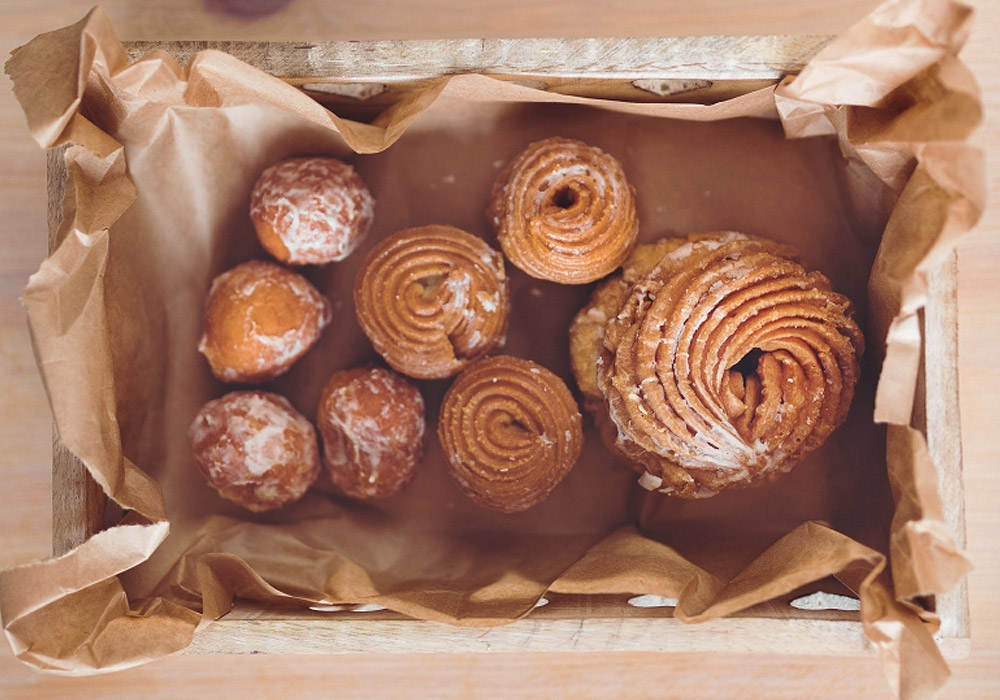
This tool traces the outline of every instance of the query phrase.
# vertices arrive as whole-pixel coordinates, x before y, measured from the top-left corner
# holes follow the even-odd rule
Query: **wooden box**
[[[377,111],[397,91],[446,74],[480,73],[560,93],[630,100],[711,103],[774,84],[799,69],[830,40],[822,35],[635,39],[385,41],[320,43],[184,42],[130,42],[125,46],[134,59],[158,47],[184,62],[201,49],[223,50],[300,88],[324,104],[361,115]],[[490,629],[461,627],[412,619],[387,611],[278,609],[242,602],[218,622],[197,633],[189,653],[457,653],[495,651],[743,651],[783,654],[864,655],[876,653],[864,635],[857,612],[829,609],[807,610],[792,606],[792,596],[768,602],[731,617],[689,626],[674,619],[669,601],[629,600],[625,597],[559,595],[521,621]],[[930,278],[930,299],[923,318],[927,330],[915,421],[924,429],[937,468],[945,515],[958,547],[965,546],[956,352],[956,268],[953,256]],[[105,522],[106,498],[78,461],[55,438],[53,468],[54,555],[65,553],[99,531]],[[969,611],[964,580],[953,592],[929,602],[943,619],[938,639],[945,657],[958,658],[969,654]],[[65,172],[60,151],[49,158],[49,204],[50,246],[60,223]]]

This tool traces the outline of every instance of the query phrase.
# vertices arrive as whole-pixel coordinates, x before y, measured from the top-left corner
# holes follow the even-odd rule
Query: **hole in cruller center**
[[[551,201],[554,206],[563,209],[568,209],[578,202],[578,196],[575,190],[568,186],[563,186],[554,191]]]
[[[737,372],[746,380],[746,378],[756,373],[760,357],[764,354],[763,351],[757,348],[753,348],[736,363],[729,370]]]
[[[425,299],[430,299],[437,295],[438,291],[446,279],[446,275],[442,274],[431,274],[420,278],[416,281],[421,291],[421,296]]]

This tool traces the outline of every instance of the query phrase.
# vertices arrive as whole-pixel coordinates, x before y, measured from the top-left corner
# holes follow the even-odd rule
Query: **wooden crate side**
[[[83,463],[65,447],[53,425],[52,500],[53,515],[52,532],[53,555],[58,556],[78,546],[102,529],[104,525],[104,515],[107,499],[102,489],[90,475]],[[54,250],[63,235],[63,202],[66,184],[65,147],[49,150],[47,155],[48,223],[48,248],[50,252]]]
[[[578,79],[627,81],[659,79],[693,80],[778,80],[786,74],[800,70],[833,37],[807,35],[799,36],[708,36],[618,39],[614,38],[463,39],[313,42],[244,42],[222,41],[126,42],[126,49],[133,60],[157,49],[166,51],[184,65],[199,51],[210,49],[226,52],[271,74],[296,84],[303,82],[351,83],[356,82],[408,83],[417,80],[462,73],[477,73],[505,77],[537,77],[542,80]]]
[[[275,611],[246,602],[238,603],[231,613],[219,621],[200,630],[184,653],[275,654],[323,653],[335,654],[396,653],[573,652],[708,652],[827,656],[873,656],[878,652],[865,636],[861,624],[852,613],[829,613],[793,617],[774,604],[766,604],[740,615],[689,625],[672,618],[672,608],[641,611],[612,596],[565,596],[560,602],[550,604],[513,623],[493,627],[459,626],[439,622],[412,620],[390,612],[320,612],[284,610]],[[949,638],[940,641],[941,652],[949,659],[964,658],[970,653],[970,640]]]
[[[478,73],[559,94],[640,102],[677,102],[710,104],[773,85],[786,75],[800,70],[833,37],[820,35],[795,36],[710,36],[616,39],[608,38],[468,39],[341,42],[135,41],[124,44],[133,61],[155,50],[166,51],[184,66],[201,50],[216,50],[228,53],[299,88],[325,106],[337,109],[342,115],[365,121],[398,99],[399,93],[446,75]]]
[[[917,405],[923,408],[923,425],[930,455],[938,473],[938,490],[941,498],[943,517],[957,546],[965,548],[966,531],[962,469],[962,443],[960,413],[958,365],[957,254],[953,251],[940,266],[928,275],[928,299],[924,314],[924,357],[920,384],[924,397],[917,396]],[[935,609],[941,618],[940,636],[948,638],[968,638],[970,634],[970,616],[967,579],[963,577],[954,590],[936,597]]]

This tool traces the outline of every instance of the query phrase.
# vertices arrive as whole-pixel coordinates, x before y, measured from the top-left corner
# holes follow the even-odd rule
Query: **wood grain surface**
[[[461,655],[376,654],[267,656],[238,654],[218,656],[178,655],[135,669],[101,677],[73,678],[40,675],[19,664],[5,644],[0,649],[0,698],[64,698],[353,697],[794,698],[890,698],[877,659],[852,656],[832,659],[811,654],[745,654],[736,640],[728,653],[532,653],[528,651]],[[875,6],[873,0],[774,0],[766,4],[742,0],[606,2],[590,0],[575,3],[514,0],[482,2],[375,0],[368,3],[309,2],[305,0],[151,0],[145,2],[114,0],[103,5],[123,38],[136,40],[175,39],[302,40],[564,36],[568,37],[733,34],[826,34],[840,32]],[[976,567],[968,579],[972,621],[972,652],[967,658],[952,661],[953,678],[940,697],[974,699],[1000,697],[1000,557],[996,543],[1000,525],[1000,443],[993,423],[1000,383],[994,348],[1000,337],[1000,145],[1000,70],[995,43],[1000,27],[1000,6],[981,0],[964,58],[979,79],[987,118],[974,140],[988,152],[990,205],[976,231],[961,243],[958,256],[959,382],[966,494],[967,550]],[[0,251],[0,468],[6,492],[0,507],[0,567],[46,557],[51,550],[51,418],[33,360],[19,294],[44,255],[46,244],[45,155],[29,137],[6,77],[0,97]],[[0,48],[4,54],[39,33],[77,21],[92,4],[76,0],[6,0],[0,7]]]

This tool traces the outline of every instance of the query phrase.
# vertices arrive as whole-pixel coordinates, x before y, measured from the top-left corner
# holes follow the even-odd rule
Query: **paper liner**
[[[900,424],[910,422],[921,349],[916,313],[926,305],[926,277],[952,248],[955,238],[976,222],[985,202],[985,178],[981,153],[964,141],[982,117],[973,76],[955,57],[966,37],[972,8],[946,0],[941,2],[887,2],[814,57],[798,76],[777,88],[776,103],[789,138],[835,133],[845,156],[859,167],[850,170],[860,178],[877,176],[895,202],[872,273],[869,292],[875,338],[886,338],[879,359],[884,359],[875,414],[876,420]]]
[[[475,75],[454,76],[408,92],[369,124],[339,118],[288,85],[215,50],[199,53],[186,68],[161,51],[131,63],[99,9],[71,27],[41,36],[17,51],[7,65],[33,137],[46,149],[64,144],[68,177],[58,246],[29,282],[24,297],[39,364],[61,439],[113,501],[129,511],[124,520],[60,558],[0,571],[0,607],[6,635],[18,657],[41,670],[81,674],[140,664],[186,646],[199,626],[226,613],[235,597],[301,604],[375,602],[416,617],[466,624],[501,624],[526,615],[545,592],[655,594],[679,598],[676,616],[691,623],[733,613],[832,574],[859,594],[865,633],[880,650],[891,685],[899,697],[923,697],[941,685],[948,672],[932,637],[935,616],[918,605],[919,597],[943,591],[960,579],[968,564],[945,532],[923,435],[909,427],[921,348],[918,314],[926,300],[926,274],[973,224],[984,202],[981,160],[963,142],[981,115],[975,86],[957,58],[969,17],[969,8],[942,0],[890,2],[827,46],[800,74],[778,86],[713,105],[624,103],[552,94]],[[555,134],[591,141],[619,157],[638,191],[642,241],[666,234],[735,228],[792,244],[860,307],[872,353],[850,417],[822,448],[773,485],[688,504],[637,493],[630,470],[610,458],[591,426],[580,463],[544,503],[515,517],[483,512],[460,495],[443,470],[440,449],[429,440],[422,470],[406,492],[378,507],[342,499],[328,483],[280,513],[251,517],[222,502],[199,481],[181,435],[200,404],[222,392],[194,351],[207,279],[224,268],[262,253],[252,240],[246,214],[251,184],[264,167],[289,154],[323,154],[352,159],[379,201],[371,243],[403,227],[444,222],[488,237],[485,208],[496,170],[531,140]],[[361,251],[328,273],[310,273],[334,302],[335,338],[328,334],[290,373],[269,385],[309,413],[330,370],[375,359],[348,302]],[[506,352],[540,362],[570,382],[565,327],[588,293],[511,275],[512,306],[546,312],[513,314]],[[422,384],[432,417],[447,383]]]

